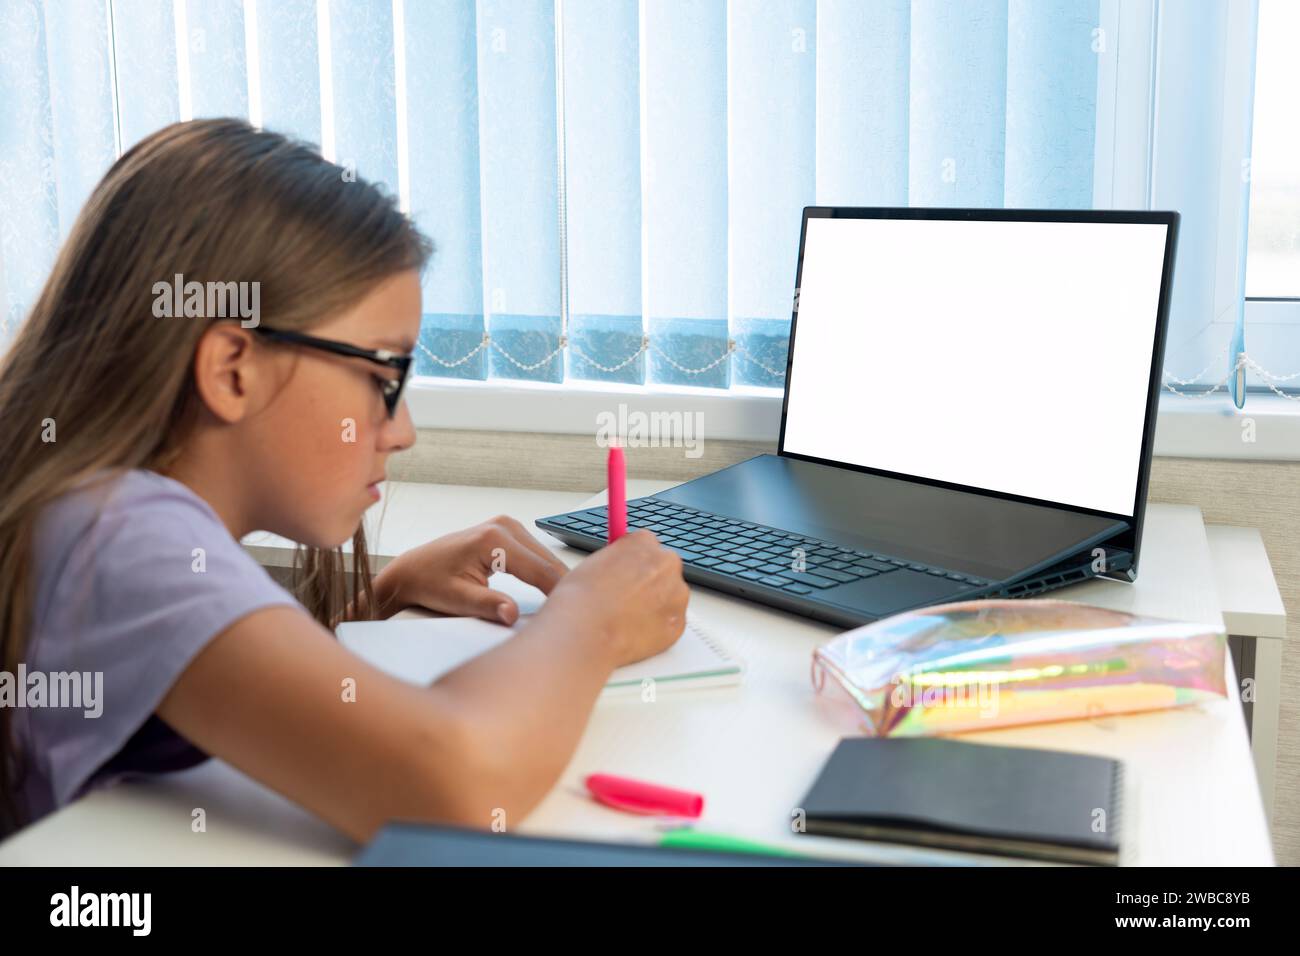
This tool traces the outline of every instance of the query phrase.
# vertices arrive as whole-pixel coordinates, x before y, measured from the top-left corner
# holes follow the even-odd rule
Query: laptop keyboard
[[[747,522],[743,522],[651,498],[628,502],[628,530],[649,529],[688,566],[760,584],[796,595],[810,595],[829,588],[905,568],[981,588],[990,584],[985,579],[872,551],[851,548]],[[573,533],[603,539],[607,533],[607,510],[602,507],[547,519],[547,523]]]

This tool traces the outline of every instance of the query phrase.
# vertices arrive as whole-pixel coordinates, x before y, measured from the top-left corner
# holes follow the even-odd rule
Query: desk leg
[[[1240,635],[1228,635],[1228,645],[1240,686],[1236,690],[1236,695],[1241,703],[1248,735],[1253,738],[1254,702],[1243,696],[1247,681],[1256,679],[1256,639]]]
[[[1266,816],[1271,826],[1274,801],[1274,784],[1281,687],[1282,640],[1230,634],[1228,644],[1241,686],[1235,690],[1240,700],[1248,679],[1253,682],[1253,700],[1241,700],[1247,730],[1257,771],[1257,777]]]
[[[1265,638],[1253,640],[1255,651],[1255,699],[1253,707],[1251,741],[1265,813],[1271,827],[1273,817],[1275,772],[1281,689],[1281,676],[1283,640]]]

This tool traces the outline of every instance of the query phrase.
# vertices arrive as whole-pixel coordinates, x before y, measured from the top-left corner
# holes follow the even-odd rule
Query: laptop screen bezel
[[[1116,548],[1132,551],[1132,565],[1127,577],[1135,577],[1149,479],[1163,364],[1179,217],[1175,211],[993,209],[886,207],[839,207],[809,206],[803,210],[777,454],[787,458],[1007,500],[1013,500],[1123,521],[1132,529],[1115,542]],[[1166,226],[1165,245],[1139,462],[1132,515],[1117,514],[1056,501],[1025,496],[803,454],[786,450],[786,431],[798,321],[799,290],[801,286],[806,240],[809,220],[826,218],[1107,223],[1153,224]]]

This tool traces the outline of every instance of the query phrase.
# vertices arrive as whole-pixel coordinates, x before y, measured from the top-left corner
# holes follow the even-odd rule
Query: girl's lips
[[[367,490],[373,499],[373,500],[378,501],[381,497],[381,493],[378,486],[378,483],[373,483],[367,486]]]

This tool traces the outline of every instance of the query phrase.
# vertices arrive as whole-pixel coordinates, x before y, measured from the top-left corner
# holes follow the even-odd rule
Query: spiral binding
[[[1126,776],[1123,762],[1117,759],[1112,764],[1112,778],[1110,792],[1110,806],[1106,823],[1106,832],[1113,836],[1118,849],[1120,863],[1135,862],[1132,858],[1133,852],[1132,841],[1125,839],[1124,829],[1126,815],[1126,795],[1125,786]]]
[[[688,615],[685,625],[696,634],[702,641],[709,648],[724,662],[730,664],[741,665],[740,660],[723,644],[701,624],[698,618]]]

